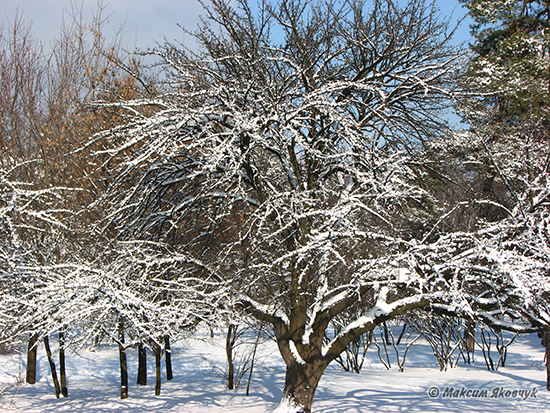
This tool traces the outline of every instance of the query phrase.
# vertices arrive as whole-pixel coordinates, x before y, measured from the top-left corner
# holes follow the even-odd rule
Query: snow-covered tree
[[[2,322],[0,344],[29,338],[30,359],[35,357],[36,339],[67,328],[86,326],[89,318],[77,319],[83,314],[80,307],[88,303],[80,293],[69,289],[84,284],[75,282],[74,276],[84,268],[96,265],[94,258],[105,255],[101,248],[105,244],[93,229],[93,222],[102,212],[90,207],[95,195],[101,192],[105,178],[86,157],[82,141],[95,132],[121,122],[117,110],[89,107],[91,101],[134,97],[152,92],[147,82],[136,86],[136,79],[126,72],[138,73],[140,69],[139,60],[124,58],[117,38],[108,43],[103,34],[102,5],[92,19],[85,19],[79,9],[73,8],[73,22],[61,27],[60,33],[47,50],[32,36],[31,26],[17,14],[13,22],[4,20],[0,28],[0,116],[0,289]],[[32,362],[28,362],[28,381],[33,383]],[[66,338],[76,344],[82,344],[69,332]]]
[[[463,77],[464,88],[468,89],[473,97],[462,101],[463,114],[471,126],[471,130],[458,138],[456,146],[462,146],[473,171],[477,172],[484,182],[484,193],[487,200],[494,202],[495,213],[482,217],[494,222],[487,225],[487,233],[493,234],[498,245],[502,245],[504,238],[510,250],[529,260],[533,259],[543,266],[549,261],[544,257],[545,245],[548,190],[549,130],[549,56],[550,2],[542,0],[513,0],[501,1],[469,0],[464,2],[475,22],[471,29],[477,41],[471,46],[474,54]],[[544,287],[543,278],[535,282]],[[537,278],[534,270],[533,281]]]
[[[29,338],[29,348],[27,364],[27,382],[34,384],[36,372],[36,348],[39,333],[45,334],[46,327],[56,325],[55,330],[63,330],[62,324],[57,316],[57,306],[61,297],[48,293],[49,300],[43,307],[44,294],[50,292],[51,280],[49,271],[40,269],[46,264],[58,261],[61,254],[67,249],[69,240],[66,235],[74,214],[69,210],[62,207],[64,201],[73,198],[76,191],[69,188],[51,187],[44,189],[37,188],[35,184],[17,180],[19,173],[19,167],[25,168],[29,166],[24,164],[7,171],[0,169],[0,336],[0,348],[18,343],[24,339]],[[62,392],[66,396],[66,383],[63,369],[61,375],[61,389],[55,379],[57,396]],[[48,351],[47,339],[45,343]]]
[[[477,170],[484,180],[486,195],[492,193],[492,200],[512,209],[517,205],[523,195],[546,169],[548,133],[548,107],[550,102],[548,73],[549,67],[549,53],[550,5],[545,1],[494,1],[471,0],[465,2],[475,22],[472,31],[476,38],[472,48],[474,55],[463,78],[464,88],[469,90],[473,97],[463,101],[462,112],[476,133],[469,136],[471,152],[479,151]],[[528,204],[538,196],[534,193],[526,195]]]
[[[65,212],[51,207],[64,192],[59,188],[51,188],[47,190],[34,189],[31,184],[10,179],[10,171],[0,171],[0,286],[2,293],[2,341],[15,339],[17,330],[22,328],[21,324],[12,322],[19,317],[19,303],[13,303],[14,307],[8,306],[6,297],[20,297],[42,281],[27,276],[21,268],[39,266],[41,261],[49,259],[56,254],[55,248],[48,248],[50,238],[46,233],[53,229],[63,229],[64,225],[60,216]]]
[[[548,334],[549,311],[547,278],[549,235],[547,223],[548,217],[549,117],[549,56],[550,2],[540,0],[513,0],[501,1],[463,0],[475,22],[471,29],[476,39],[472,47],[473,55],[463,79],[463,87],[471,92],[470,98],[461,101],[462,112],[471,126],[468,132],[458,136],[456,142],[449,146],[460,147],[471,176],[480,184],[475,192],[478,200],[485,203],[479,217],[485,221],[479,222],[477,260],[487,265],[492,274],[502,274],[502,285],[519,297],[517,313],[529,313],[536,318],[530,321],[535,325],[544,326]],[[548,385],[550,390],[550,366],[548,366]]]
[[[128,398],[128,369],[126,359],[126,349],[138,345],[140,349],[149,348],[156,353],[157,377],[156,394],[160,394],[160,352],[163,347],[170,352],[169,340],[181,338],[213,312],[219,297],[218,292],[205,303],[205,294],[198,295],[195,291],[197,280],[185,271],[190,257],[170,251],[165,246],[149,242],[113,242],[102,246],[95,260],[79,263],[75,261],[48,269],[60,274],[59,283],[49,282],[49,288],[57,287],[60,297],[56,300],[50,291],[45,291],[43,302],[38,303],[39,308],[47,308],[48,302],[67,303],[60,310],[64,322],[75,330],[73,344],[80,347],[100,337],[106,338],[118,343],[121,362],[121,398]],[[169,355],[166,369],[171,368]],[[181,279],[176,284],[175,279]],[[212,316],[207,319],[213,321]]]
[[[432,188],[432,167],[422,153],[425,145],[448,131],[440,117],[453,98],[454,78],[461,64],[461,53],[446,44],[451,33],[434,8],[421,0],[412,0],[402,7],[394,1],[375,1],[370,8],[361,2],[333,1],[320,3],[283,0],[275,4],[260,3],[257,10],[242,0],[234,7],[228,1],[214,0],[207,10],[207,18],[193,34],[201,48],[197,53],[169,45],[154,51],[166,67],[166,90],[154,100],[129,100],[116,104],[132,113],[145,105],[154,108],[150,116],[135,116],[132,122],[94,137],[107,145],[98,155],[117,158],[108,204],[113,205],[108,226],[121,240],[152,240],[169,244],[176,254],[186,254],[186,269],[172,283],[184,282],[192,274],[195,292],[217,297],[218,310],[243,312],[271,325],[287,369],[281,409],[310,412],[315,389],[325,369],[353,340],[388,320],[414,309],[479,318],[504,328],[526,331],[542,322],[535,308],[523,308],[526,298],[516,272],[503,281],[505,263],[491,263],[481,256],[477,233],[442,233],[440,225],[458,206],[438,201]],[[356,315],[331,340],[325,338],[332,319],[346,312]]]

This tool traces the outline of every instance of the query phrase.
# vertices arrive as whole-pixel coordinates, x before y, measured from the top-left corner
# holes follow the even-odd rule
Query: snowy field
[[[264,345],[259,352],[249,396],[245,396],[246,376],[240,387],[233,391],[225,390],[220,370],[224,368],[224,356],[223,337],[217,335],[212,341],[205,333],[203,341],[198,337],[174,347],[173,354],[174,381],[163,381],[161,396],[154,396],[154,357],[148,356],[148,386],[136,386],[137,350],[128,350],[129,376],[129,399],[119,400],[119,375],[118,350],[116,346],[104,346],[97,352],[83,351],[78,355],[71,353],[67,355],[69,398],[56,400],[44,348],[40,346],[37,383],[33,386],[25,384],[5,390],[0,400],[0,412],[48,412],[110,413],[115,412],[191,412],[195,413],[234,412],[272,412],[278,407],[284,380],[284,367],[273,342]],[[380,362],[374,349],[369,349],[365,366],[360,374],[344,372],[338,365],[330,366],[322,379],[315,396],[313,411],[319,413],[354,412],[504,412],[550,412],[550,392],[545,390],[545,368],[543,362],[544,350],[535,334],[521,337],[510,346],[506,366],[495,372],[488,372],[480,350],[476,350],[476,362],[466,367],[463,363],[445,372],[440,372],[435,359],[425,343],[415,344],[407,356],[404,373],[394,369],[387,371]],[[4,389],[18,378],[24,377],[24,354],[0,355],[0,389]],[[487,397],[479,398],[468,397],[478,392],[487,392]],[[451,387],[456,397],[449,397]],[[438,393],[438,397],[431,397],[429,393]]]

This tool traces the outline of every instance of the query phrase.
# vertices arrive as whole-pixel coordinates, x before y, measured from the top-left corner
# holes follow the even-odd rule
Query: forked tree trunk
[[[287,403],[294,411],[304,413],[311,413],[312,403],[317,386],[327,366],[325,361],[318,360],[302,364],[296,363],[287,366],[283,395],[283,399],[282,403]]]
[[[156,396],[160,395],[161,391],[161,348],[160,344],[155,344],[155,350],[156,372],[156,379],[155,394]]]
[[[138,343],[138,364],[137,385],[147,385],[147,359],[146,350],[142,343]]]
[[[326,349],[324,341],[326,331],[333,316],[338,314],[351,306],[364,291],[339,300],[331,307],[317,313],[309,331],[307,343],[303,340],[308,321],[306,299],[300,288],[295,288],[296,292],[291,295],[292,306],[288,322],[259,310],[252,304],[246,308],[249,312],[260,320],[272,323],[278,347],[287,369],[281,405],[278,411],[282,412],[286,410],[295,412],[310,413],[315,392],[319,382],[327,366],[346,350],[347,346],[354,340],[364,334],[372,332],[375,328],[387,320],[402,314],[409,310],[424,307],[430,304],[430,300],[423,296],[416,300],[404,300],[397,304],[393,304],[391,312],[382,311],[366,322],[338,334]],[[379,308],[386,304],[386,297],[389,290],[386,286],[379,291],[376,303]]]
[[[51,373],[54,385],[56,396],[58,398],[60,398],[61,392],[60,386],[57,375],[56,370],[55,364],[49,343],[49,337],[46,335],[44,338],[44,344],[51,371]]]
[[[167,334],[165,337],[165,356],[166,372],[167,380],[172,380],[173,378],[171,356],[170,338]]]
[[[125,399],[128,398],[128,374],[127,365],[126,350],[124,346],[124,329],[123,324],[121,321],[119,324],[119,355],[121,375],[121,399]]]
[[[65,361],[65,338],[63,329],[59,331],[59,350],[60,370],[61,392],[64,397],[68,397],[68,391],[66,374]]]
[[[38,338],[38,334],[34,334],[29,338],[28,347],[27,358],[26,381],[29,384],[35,384],[36,382],[37,355]]]

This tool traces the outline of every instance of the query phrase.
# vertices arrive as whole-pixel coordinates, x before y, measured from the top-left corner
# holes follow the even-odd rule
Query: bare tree
[[[69,25],[63,24],[58,37],[47,50],[32,36],[32,25],[25,23],[21,15],[16,15],[13,22],[3,21],[0,31],[0,116],[0,231],[2,235],[0,242],[0,286],[2,293],[2,343],[29,337],[28,383],[35,381],[33,368],[39,337],[60,331],[60,341],[64,342],[65,316],[77,323],[81,321],[70,316],[72,310],[79,314],[78,293],[64,290],[64,280],[69,281],[80,264],[97,256],[98,233],[93,231],[93,222],[101,212],[88,207],[101,192],[106,177],[86,159],[83,140],[93,133],[121,122],[120,111],[91,106],[92,102],[127,98],[149,93],[143,83],[137,85],[135,76],[128,74],[140,72],[140,60],[127,58],[120,48],[118,36],[109,42],[104,35],[103,7],[99,7],[94,16],[87,20],[80,9],[73,8]],[[60,350],[61,385],[66,384],[64,373],[64,346]],[[75,339],[68,333],[69,345]],[[54,305],[53,296],[60,300]],[[70,304],[71,300],[75,300],[73,310]],[[67,395],[66,385],[61,391]]]
[[[131,112],[146,105],[155,108],[149,116],[138,115],[129,123],[96,136],[107,148],[97,155],[111,154],[116,161],[113,184],[105,203],[111,206],[109,225],[121,239],[166,241],[177,254],[185,254],[187,269],[170,282],[188,286],[191,279],[196,293],[215,300],[218,313],[242,311],[272,326],[287,371],[281,409],[310,412],[315,390],[327,365],[341,354],[351,342],[390,319],[418,308],[450,315],[464,315],[506,328],[527,332],[544,321],[523,306],[525,295],[509,293],[516,279],[508,276],[506,286],[502,285],[502,271],[485,268],[476,242],[478,234],[440,232],[440,225],[460,204],[438,201],[427,184],[430,169],[422,150],[425,144],[448,130],[439,117],[452,98],[453,78],[461,63],[459,52],[447,46],[450,31],[434,7],[419,0],[412,0],[402,7],[392,1],[375,1],[369,10],[362,2],[334,1],[319,3],[283,0],[274,5],[261,3],[255,13],[245,0],[232,7],[228,1],[213,0],[203,24],[193,34],[202,48],[198,54],[169,45],[154,52],[166,66],[166,89],[155,99],[126,100],[112,105]],[[332,319],[357,307],[362,309],[329,342],[324,341]]]

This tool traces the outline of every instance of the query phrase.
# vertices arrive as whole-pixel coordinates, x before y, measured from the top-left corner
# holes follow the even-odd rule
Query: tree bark
[[[138,368],[137,381],[137,385],[147,385],[147,359],[146,350],[142,343],[138,343]]]
[[[246,394],[248,397],[250,388],[252,376],[254,365],[256,353],[260,338],[262,329],[263,326],[261,325],[256,338],[253,350],[250,367],[249,374],[246,391]]]
[[[311,413],[312,402],[318,384],[327,365],[324,361],[318,360],[302,364],[296,363],[287,366],[283,396],[283,403],[290,403],[290,406],[300,413]]]
[[[56,395],[57,398],[60,398],[61,392],[61,390],[56,371],[55,363],[54,361],[49,343],[49,339],[47,335],[44,338],[44,343],[46,352],[50,367],[53,381]]]
[[[121,399],[125,399],[128,398],[128,376],[127,363],[126,350],[124,346],[124,329],[123,324],[121,321],[119,324],[119,354],[121,377]]]
[[[156,377],[155,396],[159,396],[161,392],[161,348],[160,344],[155,344],[155,350],[156,372]]]
[[[233,352],[233,348],[235,341],[235,337],[237,330],[237,326],[233,325],[229,325],[227,333],[226,342],[226,353],[228,365],[227,382],[227,387],[230,391],[234,389],[234,367]]]
[[[475,348],[475,325],[471,322],[467,322],[466,327],[466,331],[465,329],[464,336],[466,345],[467,359],[468,364],[471,364],[471,361],[473,361],[473,357]]]
[[[29,339],[28,346],[27,359],[26,382],[29,384],[35,384],[36,382],[37,355],[38,338],[38,334],[33,334]]]
[[[171,355],[170,339],[168,335],[166,335],[165,338],[165,358],[166,370],[167,380],[172,380],[173,378],[172,368]]]
[[[547,379],[547,390],[550,391],[550,330],[545,330],[544,335],[545,352]]]
[[[65,340],[64,331],[60,329],[59,334],[59,350],[60,370],[61,392],[64,397],[68,397],[68,391],[66,374],[65,359]]]

